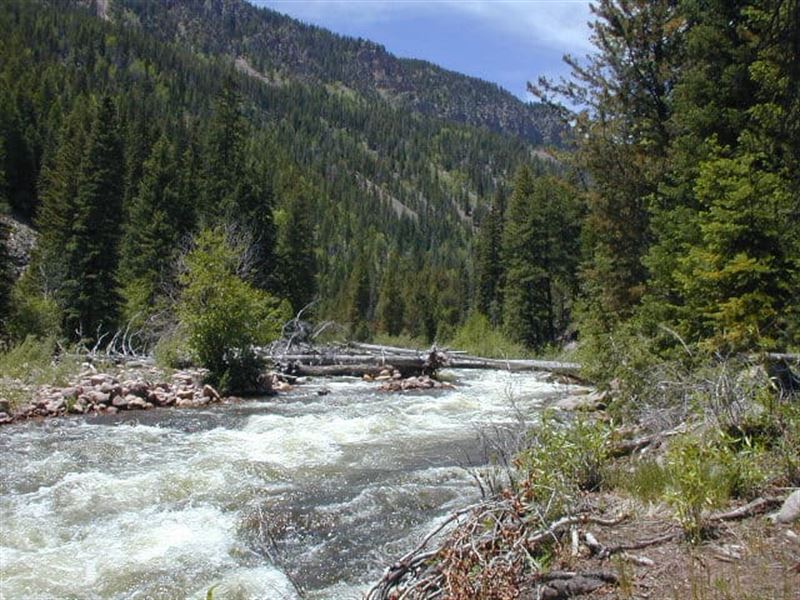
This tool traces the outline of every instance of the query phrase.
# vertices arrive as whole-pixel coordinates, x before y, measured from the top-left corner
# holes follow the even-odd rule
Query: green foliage
[[[637,462],[632,466],[618,468],[609,474],[609,487],[622,489],[633,496],[645,502],[652,502],[662,499],[667,487],[669,476],[666,468],[662,466],[655,460],[648,459]]]
[[[470,314],[464,323],[456,332],[452,339],[448,341],[448,345],[478,356],[493,358],[523,358],[530,355],[530,350],[522,345],[507,338],[500,329],[493,327],[486,316],[476,311]]]
[[[10,312],[7,328],[7,333],[12,340],[21,341],[30,336],[42,338],[60,334],[61,329],[62,315],[61,311],[55,300],[38,292],[31,284],[31,276],[27,273],[16,282],[11,291]]]
[[[240,259],[246,252],[246,248],[237,247],[226,240],[224,231],[205,229],[196,237],[193,250],[185,257],[186,271],[181,277],[181,283],[184,287],[178,309],[181,322],[188,332],[188,344],[201,365],[210,370],[210,380],[227,392],[245,392],[257,390],[261,366],[252,349],[253,345],[268,343],[279,336],[283,324],[290,316],[290,310],[285,302],[281,302],[267,293],[255,288],[239,276]]]
[[[702,539],[705,524],[703,515],[707,510],[720,506],[731,494],[732,483],[727,466],[729,456],[717,446],[706,441],[693,438],[688,438],[672,445],[666,459],[669,478],[665,498],[674,509],[679,520],[690,540],[696,543]]]
[[[569,324],[569,306],[575,293],[575,273],[578,261],[577,236],[578,211],[564,185],[553,178],[534,178],[529,169],[524,167],[518,172],[507,212],[502,240],[502,255],[505,266],[502,309],[504,331],[508,337],[531,348],[539,348],[556,341],[558,335],[564,332]]]
[[[56,339],[53,335],[46,337],[29,336],[8,350],[0,353],[0,397],[4,397],[11,401],[12,405],[30,401],[30,390],[28,386],[45,384],[59,386],[67,385],[70,378],[77,374],[81,364],[79,359],[65,354],[58,355]]]
[[[278,267],[275,276],[278,284],[277,293],[282,297],[287,298],[296,314],[314,300],[317,287],[316,282],[316,274],[317,270],[315,252],[316,243],[315,218],[315,204],[310,186],[302,180],[296,180],[282,191],[282,206],[275,218],[279,223],[275,255]]]
[[[124,300],[122,308],[122,319],[125,324],[131,324],[133,330],[141,330],[152,316],[167,309],[163,296],[165,285],[172,277],[171,269],[177,254],[178,243],[192,227],[191,212],[184,207],[189,202],[181,193],[179,165],[175,149],[163,134],[152,148],[150,155],[143,165],[141,178],[136,195],[132,198],[121,246],[121,252],[118,276],[121,296]]]
[[[571,500],[582,490],[591,491],[597,490],[604,481],[604,470],[609,457],[609,444],[610,430],[606,424],[579,417],[568,423],[560,422],[553,411],[545,411],[542,416],[540,424],[532,430],[530,447],[518,456],[518,464],[525,473],[532,499],[551,511],[548,517],[553,518],[568,507]]]
[[[117,315],[117,297],[115,291],[115,277],[118,259],[118,244],[121,231],[122,189],[118,171],[122,158],[122,148],[117,126],[116,110],[111,97],[104,97],[101,101],[91,129],[77,182],[77,195],[75,199],[75,215],[72,234],[66,242],[67,272],[64,283],[65,309],[65,327],[68,334],[92,340],[115,327]]]

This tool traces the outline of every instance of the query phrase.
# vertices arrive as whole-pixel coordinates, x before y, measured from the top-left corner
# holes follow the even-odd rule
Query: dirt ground
[[[740,520],[719,522],[709,533],[706,540],[695,546],[678,537],[671,541],[627,552],[627,559],[620,554],[601,560],[588,556],[589,549],[580,544],[577,558],[572,555],[572,548],[564,546],[554,562],[553,568],[576,572],[609,571],[618,578],[618,585],[608,584],[593,592],[578,597],[588,600],[607,599],[741,600],[800,600],[800,526],[775,526],[763,514]],[[588,531],[605,547],[651,540],[673,533],[678,534],[680,529],[666,507],[656,505],[645,507],[612,495],[602,495],[593,501],[605,507],[605,516],[632,515],[628,519],[615,526],[588,525],[580,533]]]

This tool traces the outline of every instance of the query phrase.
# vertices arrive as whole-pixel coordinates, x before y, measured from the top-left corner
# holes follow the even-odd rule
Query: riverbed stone
[[[44,407],[45,413],[55,414],[59,412],[65,408],[65,400],[62,398],[55,400],[51,400],[45,403]],[[41,410],[40,406],[37,410]]]
[[[121,410],[127,409],[129,401],[129,396],[118,395],[114,397],[112,401],[112,406],[118,409],[123,409]]]
[[[1,412],[0,413],[0,424],[4,424],[11,423],[13,419],[7,412],[3,411]]]
[[[108,405],[111,401],[111,394],[103,392],[99,390],[92,390],[85,395],[88,400],[94,404],[101,405]]]
[[[215,388],[207,384],[202,387],[202,396],[212,401],[218,401],[222,398]]]
[[[127,403],[127,407],[129,410],[138,409],[146,409],[148,404],[145,400],[138,396],[131,394],[126,396]]]
[[[184,389],[179,389],[176,394],[177,398],[185,400],[194,398],[194,390],[190,389]]]
[[[113,378],[111,375],[103,373],[97,373],[89,377],[90,384],[94,386],[99,386],[105,383],[113,383]]]

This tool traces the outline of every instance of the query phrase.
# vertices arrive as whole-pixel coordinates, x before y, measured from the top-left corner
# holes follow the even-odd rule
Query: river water
[[[359,598],[386,564],[406,551],[442,516],[480,497],[467,467],[485,464],[488,457],[479,431],[494,431],[517,424],[520,414],[534,421],[542,402],[566,392],[566,386],[546,382],[543,375],[453,371],[455,389],[393,394],[377,392],[374,384],[347,378],[311,382],[283,395],[205,409],[166,409],[99,417],[53,419],[0,427],[0,598],[7,599],[79,598],[203,598],[213,585],[215,599],[297,599],[295,584],[303,588],[308,598],[335,599]]]

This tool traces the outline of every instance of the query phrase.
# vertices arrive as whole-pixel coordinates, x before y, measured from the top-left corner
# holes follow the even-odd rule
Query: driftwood
[[[269,350],[262,350],[282,371],[296,375],[350,375],[354,376],[375,375],[384,369],[397,370],[405,377],[422,374],[432,375],[439,369],[444,367],[456,369],[492,369],[514,371],[544,371],[562,375],[576,376],[580,369],[580,364],[550,361],[512,359],[507,360],[491,359],[467,355],[461,351],[443,350],[434,347],[426,351],[372,344],[355,343],[353,344],[317,348],[310,347],[297,350],[289,354],[287,350],[289,346],[277,344]]]

